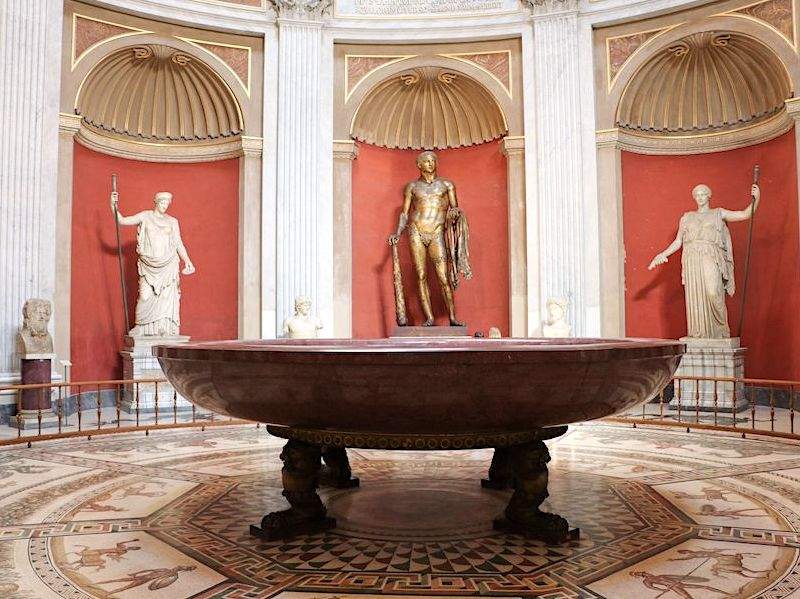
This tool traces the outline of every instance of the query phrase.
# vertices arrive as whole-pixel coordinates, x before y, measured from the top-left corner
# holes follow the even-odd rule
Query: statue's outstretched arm
[[[663,251],[655,256],[649,265],[647,270],[652,270],[657,266],[665,263],[668,261],[668,257],[677,251],[682,245],[682,233],[679,226],[679,230],[676,237],[670,245]]]
[[[110,198],[110,206],[112,213],[117,217],[117,222],[121,225],[138,225],[142,222],[145,212],[140,212],[134,215],[128,217],[122,216],[118,209],[119,195],[117,192],[112,192]]]
[[[760,201],[760,189],[757,184],[753,184],[751,188],[751,196],[753,200],[749,206],[742,210],[736,211],[721,209],[722,217],[725,220],[731,222],[737,222],[749,220],[758,208]]]

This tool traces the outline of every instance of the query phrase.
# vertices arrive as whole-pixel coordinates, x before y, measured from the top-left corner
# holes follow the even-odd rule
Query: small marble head
[[[549,298],[546,304],[548,319],[549,324],[550,323],[562,322],[566,314],[567,305],[568,303],[566,299],[558,298]]]
[[[432,151],[425,151],[420,153],[416,161],[417,167],[423,172],[431,173],[435,172],[438,159],[436,153]]]
[[[708,206],[709,205],[712,194],[710,187],[704,184],[699,184],[693,188],[692,193],[693,197],[697,203],[698,207]]]
[[[165,191],[159,191],[154,196],[154,204],[155,208],[159,213],[164,214],[169,207],[172,201],[173,197],[172,193]]]
[[[48,335],[48,326],[52,311],[51,302],[44,299],[33,298],[28,300],[24,303],[23,310],[23,329],[30,332],[32,336],[44,336]]]
[[[308,316],[310,312],[311,305],[311,301],[309,297],[304,295],[301,295],[296,297],[294,302],[295,312],[296,315]]]

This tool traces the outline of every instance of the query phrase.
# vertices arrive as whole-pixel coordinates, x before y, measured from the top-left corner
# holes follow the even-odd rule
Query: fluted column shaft
[[[539,313],[544,314],[544,303],[551,297],[564,297],[570,302],[568,316],[575,334],[582,335],[585,329],[584,260],[585,247],[582,202],[582,174],[580,128],[580,103],[577,8],[567,3],[549,3],[546,8],[557,12],[535,15],[533,19],[533,44],[535,111],[536,189],[539,230]]]
[[[279,72],[278,111],[276,231],[277,239],[276,313],[278,324],[293,312],[294,297],[307,294],[312,300],[312,311],[320,317],[325,325],[322,335],[332,335],[332,281],[333,261],[332,238],[332,204],[329,185],[324,184],[328,167],[320,155],[323,150],[330,155],[330,138],[326,143],[323,128],[323,116],[320,111],[323,93],[322,68],[322,23],[311,15],[279,19]]]
[[[26,298],[37,297],[52,300],[55,286],[55,234],[58,163],[58,115],[61,42],[62,2],[58,0],[3,0],[0,5],[0,129],[4,132],[0,138],[0,380],[13,378],[20,367],[14,358],[15,337],[22,320],[21,309]]]
[[[507,166],[508,212],[510,318],[510,335],[514,337],[526,337],[528,332],[526,247],[525,178],[525,137],[506,137],[501,142],[501,151],[506,156]]]

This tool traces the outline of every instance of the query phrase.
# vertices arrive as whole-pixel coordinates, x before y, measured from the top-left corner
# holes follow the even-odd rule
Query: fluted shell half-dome
[[[504,136],[507,131],[507,124],[499,106],[489,91],[474,79],[460,73],[433,67],[414,68],[385,80],[369,92],[359,107],[352,124],[351,135],[356,139],[386,148],[443,149],[479,144]]]
[[[242,133],[243,125],[236,100],[224,81],[204,62],[175,48],[162,45],[146,45],[126,48],[112,54],[99,63],[90,73],[81,88],[76,107],[77,114],[82,115],[85,123],[95,128],[146,142],[199,142],[234,136]]]
[[[659,52],[637,71],[623,93],[618,109],[617,126],[628,131],[660,135],[675,135],[732,130],[769,118],[783,109],[785,100],[792,94],[787,71],[775,53],[762,43],[744,35],[725,32],[702,32],[685,37]]]

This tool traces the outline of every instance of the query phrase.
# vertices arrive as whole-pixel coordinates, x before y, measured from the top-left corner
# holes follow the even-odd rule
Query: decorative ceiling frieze
[[[330,9],[332,5],[332,0],[268,0],[279,18],[307,20],[322,18]]]
[[[466,53],[442,54],[440,56],[457,60],[473,65],[477,67],[488,74],[499,83],[510,97],[512,97],[512,85],[511,50],[501,50],[499,51],[493,51]]]
[[[71,66],[73,70],[78,62],[90,51],[100,45],[119,38],[152,32],[75,13],[72,22],[72,45]]]
[[[211,54],[222,61],[239,82],[248,97],[250,96],[250,88],[252,55],[252,51],[251,47],[223,43],[219,42],[211,42],[197,39],[178,37],[178,38],[198,48]]]
[[[791,86],[785,66],[770,48],[751,37],[733,32],[710,31],[693,34],[680,39],[658,52],[639,69],[628,84],[621,98],[617,115],[617,127],[636,133],[662,136],[716,133],[722,131],[734,131],[771,118],[783,110],[785,100],[791,96]]]
[[[417,55],[345,55],[345,102],[347,102],[355,90],[363,80],[376,71],[387,66],[410,58],[414,58]]]
[[[480,144],[503,136],[509,131],[505,118],[497,102],[483,85],[466,75],[437,67],[421,67],[408,70],[377,85],[361,103],[352,123],[351,136],[361,141],[387,148],[442,149]]]
[[[793,0],[764,0],[735,10],[724,14],[727,15],[749,18],[765,24],[780,33],[791,45],[795,45],[794,16],[794,4]]]
[[[206,142],[240,135],[243,129],[243,119],[235,98],[225,82],[204,62],[175,48],[163,45],[142,45],[121,49],[105,58],[89,73],[80,90],[75,109],[87,125],[98,131],[111,133],[120,137],[148,143],[179,142],[189,143]]]

